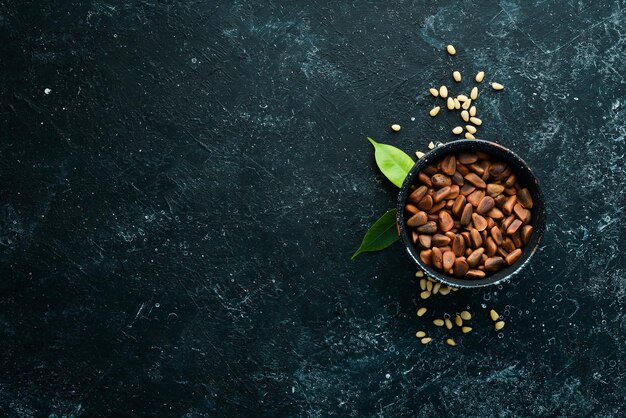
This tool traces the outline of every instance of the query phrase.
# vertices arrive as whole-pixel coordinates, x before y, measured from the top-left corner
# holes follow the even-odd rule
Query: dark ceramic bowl
[[[449,286],[465,288],[473,288],[496,284],[509,279],[519,273],[536,251],[543,235],[545,226],[545,215],[543,198],[540,191],[538,179],[534,176],[529,167],[521,158],[511,151],[497,144],[482,140],[457,140],[437,147],[416,162],[405,179],[399,194],[397,210],[397,221],[401,239],[407,251],[416,264],[429,276]],[[477,280],[458,278],[442,273],[424,264],[419,257],[419,251],[411,241],[406,225],[406,220],[404,209],[412,185],[422,169],[429,164],[438,161],[449,153],[457,153],[462,151],[480,151],[490,154],[493,158],[506,163],[516,175],[518,181],[522,187],[527,187],[533,199],[532,218],[531,224],[534,229],[530,241],[522,249],[522,255],[514,264],[484,278]]]

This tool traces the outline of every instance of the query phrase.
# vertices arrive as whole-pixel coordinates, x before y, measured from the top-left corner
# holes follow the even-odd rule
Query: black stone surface
[[[6,1],[0,4],[0,278],[0,409],[5,416],[496,416],[624,416],[625,275],[626,131],[626,18],[624,1],[404,1],[332,2],[72,1]],[[426,115],[436,100],[427,94],[427,87],[453,83],[450,72],[460,70],[465,90],[478,69],[507,87],[500,94],[484,89],[478,103],[482,138],[502,143],[524,157],[541,180],[549,217],[543,246],[518,281],[482,291],[463,291],[425,301],[431,311],[422,319],[414,315],[420,301],[412,264],[399,247],[349,260],[368,226],[395,203],[397,190],[377,172],[368,135],[412,153],[432,141],[450,141],[457,118],[444,112],[433,120]],[[474,312],[473,332],[466,335],[427,326],[432,316],[468,308]],[[508,322],[502,333],[494,332],[486,311],[495,306]],[[435,340],[423,347],[413,333],[426,328]],[[452,59],[442,51],[447,42],[460,52]],[[448,333],[460,343],[455,349],[442,344]],[[404,126],[398,135],[387,130],[390,122]]]

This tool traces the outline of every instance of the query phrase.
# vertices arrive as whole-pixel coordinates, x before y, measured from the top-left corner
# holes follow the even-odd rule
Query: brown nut
[[[451,181],[450,177],[440,173],[434,174],[431,178],[432,185],[436,188],[440,188],[444,187],[449,186],[451,185]]]
[[[488,237],[486,240],[485,245],[485,252],[488,257],[493,257],[496,253],[497,249],[497,245],[492,237]]]
[[[446,203],[444,200],[433,205],[429,211],[428,209],[428,213],[431,214],[437,214],[441,209],[445,207]]]
[[[470,279],[480,279],[485,277],[486,276],[485,272],[477,269],[471,269],[473,270],[469,270],[465,275],[465,278]]]
[[[507,253],[507,254],[515,250],[516,249],[514,244],[512,240],[508,237],[504,239],[501,246]]]
[[[444,232],[450,231],[454,226],[454,222],[452,218],[448,212],[442,211],[440,212],[439,213],[439,228]]]
[[[502,185],[498,184],[490,183],[491,184],[487,184],[486,190],[488,195],[492,197],[495,197],[499,195],[504,191],[504,187]]]
[[[425,195],[420,201],[417,205],[418,208],[425,211],[429,211],[433,206],[434,202],[432,196],[429,195]]]
[[[445,235],[440,234],[436,234],[432,236],[432,240],[431,242],[433,247],[441,247],[447,245],[451,242],[450,238]]]
[[[499,220],[505,217],[501,210],[495,207],[488,211],[486,215],[495,220]]]
[[[483,215],[490,211],[495,206],[495,202],[493,198],[490,196],[484,196],[480,201],[478,204],[476,211],[478,214]]]
[[[430,235],[424,234],[420,234],[418,237],[419,244],[422,248],[427,249],[431,248],[432,242],[432,236]]]
[[[417,203],[426,195],[428,191],[428,187],[424,185],[422,185],[416,189],[409,195],[408,199],[409,201]]]
[[[517,199],[515,195],[508,197],[504,204],[503,204],[501,209],[506,215],[510,215],[512,212]]]
[[[454,276],[458,277],[462,277],[466,274],[469,269],[469,266],[465,259],[460,258],[456,258],[454,262],[453,268],[453,272]]]
[[[473,212],[473,208],[471,204],[472,203],[467,203],[464,208],[461,215],[460,220],[460,224],[463,225],[468,225],[471,221],[471,217]]]
[[[463,164],[470,164],[475,163],[478,159],[477,155],[473,153],[467,152],[462,152],[458,154],[458,161]]]
[[[475,186],[469,183],[465,183],[461,188],[460,193],[461,195],[468,196],[469,195],[476,190]]]
[[[466,246],[465,245],[465,241],[462,235],[459,234],[454,237],[454,239],[452,243],[452,250],[457,257],[460,257],[464,255]]]
[[[466,180],[475,186],[479,188],[486,188],[486,183],[475,173],[471,172],[464,176]]]
[[[519,259],[522,254],[522,250],[520,249],[515,249],[515,250],[509,253],[505,258],[505,260],[508,265],[512,265]]]
[[[418,178],[420,182],[428,187],[432,187],[432,183],[430,177],[424,172],[426,171],[423,171],[418,174]]]
[[[485,268],[485,270],[491,272],[495,272],[499,270],[506,265],[505,260],[504,258],[497,256],[495,257],[491,257],[486,259],[484,264]]]
[[[418,227],[427,223],[428,219],[428,215],[424,211],[420,211],[407,220],[407,225],[410,227]]]
[[[478,207],[479,203],[485,196],[484,190],[478,189],[473,192],[467,197],[467,201],[473,205],[474,207]]]
[[[467,262],[469,266],[473,268],[478,266],[478,265],[481,261],[482,257],[484,253],[484,248],[481,247],[473,251],[467,258]]]
[[[472,221],[475,229],[479,231],[484,231],[487,227],[488,224],[485,218],[480,215],[476,213],[472,213]]]
[[[453,266],[456,258],[454,253],[451,251],[447,251],[443,253],[443,259],[442,263],[444,271],[449,271]]]
[[[517,194],[517,198],[520,203],[527,209],[532,209],[533,205],[533,201],[529,191],[527,188],[522,188]]]
[[[490,234],[496,244],[497,245],[501,245],[503,240],[503,237],[501,231],[497,225],[490,229]]]
[[[472,246],[475,248],[482,246],[483,242],[482,236],[481,236],[479,231],[477,229],[473,228],[470,232],[471,242],[472,240]]]
[[[456,171],[456,157],[452,154],[447,156],[441,161],[440,168],[442,172],[450,176],[452,176]]]
[[[511,235],[515,233],[522,225],[522,221],[518,219],[515,219],[508,227],[506,230],[506,234],[509,235]]]
[[[415,214],[419,212],[421,210],[415,206],[411,204],[406,204],[405,206],[405,210],[409,213],[411,214]]]
[[[453,173],[451,180],[453,185],[454,184],[459,186],[463,186],[465,182],[465,181],[462,174],[457,171],[455,171],[454,175]]]
[[[452,211],[452,212],[456,217],[460,219],[464,208],[466,203],[466,199],[464,195],[459,195],[455,200],[453,204]]]
[[[526,225],[522,227],[520,236],[524,245],[529,243],[527,242],[529,242],[532,235],[533,229],[534,228],[530,225]]]
[[[433,266],[439,269],[442,269],[443,265],[443,255],[441,249],[437,247],[433,247],[432,250],[431,257],[431,261]]]
[[[446,186],[436,191],[433,196],[434,203],[438,203],[447,198],[451,191],[451,190],[450,186]]]
[[[432,257],[432,250],[428,249],[430,250],[424,250],[420,252],[420,258],[422,262],[429,266],[432,265],[431,261]]]
[[[431,235],[435,233],[437,230],[437,224],[433,221],[432,221],[427,222],[427,223],[416,228],[416,231],[421,234],[427,234]]]

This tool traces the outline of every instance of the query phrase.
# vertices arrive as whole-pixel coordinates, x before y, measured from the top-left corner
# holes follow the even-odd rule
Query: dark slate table
[[[622,0],[568,2],[482,1],[460,2],[404,1],[335,2],[171,1],[6,1],[0,5],[1,116],[0,123],[0,408],[3,416],[460,416],[624,416],[625,289],[626,117],[626,6]],[[426,115],[434,101],[426,88],[451,81],[454,68],[468,78],[480,69],[507,87],[501,94],[485,90],[477,105],[484,124],[479,137],[501,143],[523,156],[540,178],[547,203],[548,223],[544,242],[529,268],[514,283],[427,300],[432,313],[472,308],[474,332],[457,338],[455,349],[443,344],[444,330],[430,331],[436,340],[423,347],[413,334],[428,322],[414,315],[420,302],[414,267],[398,243],[386,252],[349,259],[369,225],[395,202],[397,189],[378,173],[366,135],[413,153],[433,140],[450,141],[456,119],[444,113],[432,120]],[[494,306],[506,317],[507,327],[496,334],[486,313]],[[442,50],[447,42],[460,52],[452,59]],[[390,123],[402,124],[402,132],[391,134]]]

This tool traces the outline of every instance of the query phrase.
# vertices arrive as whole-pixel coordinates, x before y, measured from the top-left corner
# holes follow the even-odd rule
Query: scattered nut
[[[424,272],[420,270],[419,270],[415,273],[415,277],[419,278],[424,277]],[[421,158],[419,155],[418,158]],[[416,154],[418,153],[417,151]]]
[[[452,129],[453,134],[458,135],[462,133],[463,132],[463,128],[460,126],[456,126],[456,127]]]
[[[469,133],[474,134],[475,134],[477,130],[476,127],[475,127],[471,125],[466,125],[465,128]]]
[[[435,106],[429,113],[429,114],[431,117],[435,117],[439,112],[440,111],[440,107],[439,106]]]
[[[395,132],[397,132],[401,130],[401,126],[398,124],[395,124],[391,125],[391,130]]]
[[[444,85],[439,88],[439,93],[440,97],[445,99],[446,98],[448,97],[448,91],[446,86]]]
[[[428,299],[431,295],[431,293],[427,291],[422,291],[420,294],[421,299]]]
[[[499,316],[497,312],[493,309],[490,310],[490,315],[491,319],[495,322],[496,321],[499,319]]]
[[[445,324],[446,328],[451,329],[453,328],[453,324],[452,324],[451,320],[446,318],[447,319],[444,319]]]
[[[456,82],[460,82],[462,78],[461,77],[461,73],[458,71],[454,71],[453,73],[453,77]]]
[[[449,55],[454,55],[456,54],[456,50],[454,46],[452,45],[447,45],[447,47],[446,48]]]
[[[472,103],[472,99],[469,99],[463,103],[462,108],[462,109],[466,110],[469,109]]]
[[[475,106],[471,106],[469,110],[469,116],[473,117],[476,116],[476,108]]]
[[[458,315],[456,315],[455,320],[455,324],[460,327],[463,325],[463,321],[461,317]]]
[[[444,320],[440,319],[434,319],[433,322],[434,325],[440,327],[444,325]]]
[[[430,343],[432,340],[432,338],[428,337],[426,337],[421,339],[421,343],[425,345],[426,344]]]
[[[423,157],[424,157],[425,153],[419,151],[415,151],[417,152],[415,153],[417,158],[419,159]],[[416,277],[423,277],[423,272],[418,272],[421,273],[421,276],[417,276],[417,272],[416,274]]]
[[[416,337],[418,338],[422,338],[426,336],[426,333],[423,331],[417,331],[416,333]]]
[[[466,132],[465,134],[465,138],[468,139],[475,139],[474,134],[473,136],[470,132]]]
[[[495,330],[498,331],[505,327],[505,322],[503,321],[499,321],[495,323]]]
[[[460,315],[462,319],[467,321],[471,319],[472,317],[471,313],[467,311],[462,311],[460,314]]]
[[[448,295],[450,292],[450,288],[448,287],[442,287],[439,291],[440,294],[446,296],[444,295]]]
[[[472,327],[467,326],[463,326],[461,330],[462,330],[463,333],[468,333],[472,331]]]
[[[494,90],[503,90],[504,88],[505,87],[501,84],[496,82],[492,82],[491,85]]]
[[[423,277],[420,281],[420,286],[421,290],[426,290],[426,282],[427,282]]]
[[[464,102],[468,100],[469,98],[465,95],[458,95],[457,98],[460,102]]]
[[[432,293],[433,287],[433,283],[429,281],[427,281],[426,284],[426,290]]]
[[[453,98],[450,97],[447,99],[446,106],[448,110],[453,110],[455,106],[455,103]]]
[[[455,98],[454,101],[454,108],[458,110],[459,109],[461,108],[461,105],[459,100]]]
[[[483,123],[482,122],[479,118],[475,117],[470,117],[470,122],[471,122],[476,125],[479,126]]]
[[[469,112],[467,110],[463,110],[461,113],[461,117],[465,122],[469,122],[470,118]]]
[[[439,96],[439,92],[438,90],[434,88],[430,88],[429,91],[432,96],[437,97]]]
[[[431,141],[428,145],[428,148],[432,150],[433,149],[435,148],[435,144]]]
[[[435,294],[436,294],[440,291],[441,285],[441,283],[436,283],[433,287],[432,293]]]
[[[477,87],[473,87],[470,93],[470,97],[472,100],[476,100],[478,96],[478,89]]]
[[[455,341],[453,340],[455,339],[450,338],[449,337],[446,341],[447,344],[451,346],[455,346],[457,345]]]
[[[420,317],[424,315],[427,311],[427,309],[426,307],[422,307],[420,308],[419,308],[417,312],[417,316]]]
[[[475,81],[479,83],[481,83],[483,80],[485,75],[484,71],[480,71],[476,74],[475,79]]]

